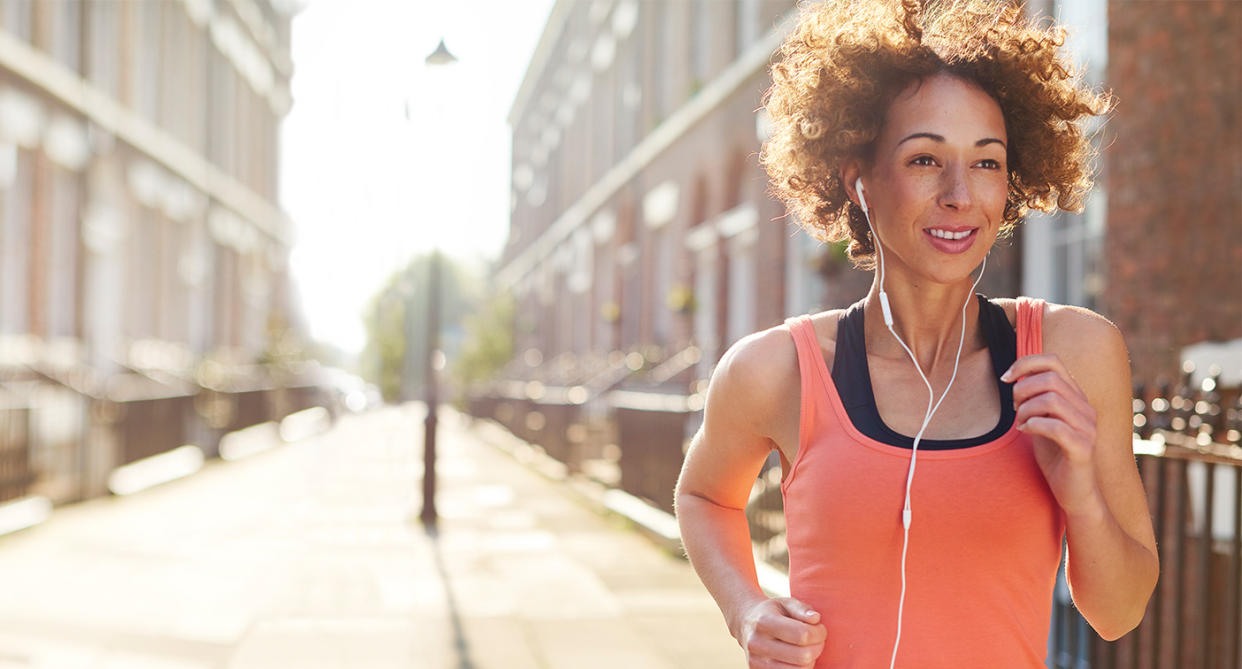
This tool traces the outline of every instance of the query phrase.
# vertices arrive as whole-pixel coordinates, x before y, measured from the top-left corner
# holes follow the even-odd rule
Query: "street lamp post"
[[[425,527],[434,528],[437,522],[437,513],[435,503],[436,473],[436,439],[438,394],[435,355],[438,348],[441,294],[440,285],[440,255],[438,244],[433,250],[429,264],[427,332],[424,361],[425,365],[424,391],[426,407],[424,442],[423,503],[420,518]],[[442,38],[439,45],[425,60],[426,66],[443,66],[456,62],[456,58],[449,52]]]

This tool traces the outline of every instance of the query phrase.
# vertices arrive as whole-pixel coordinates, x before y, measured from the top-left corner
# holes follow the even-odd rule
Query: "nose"
[[[942,171],[941,186],[939,200],[941,206],[960,211],[968,210],[974,205],[965,173],[962,168],[952,168]]]

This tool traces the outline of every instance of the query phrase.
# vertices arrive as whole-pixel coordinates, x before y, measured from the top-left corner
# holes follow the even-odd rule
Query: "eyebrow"
[[[920,132],[909,135],[897,143],[899,145],[909,140],[919,138],[925,138],[942,143],[946,141],[943,136],[926,132]],[[981,147],[991,143],[996,143],[1001,145],[1002,147],[1007,148],[1004,142],[997,138],[983,138],[974,143],[976,147]]]

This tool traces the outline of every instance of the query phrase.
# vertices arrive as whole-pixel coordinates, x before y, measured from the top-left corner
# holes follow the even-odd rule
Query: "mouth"
[[[977,235],[978,228],[962,227],[936,227],[923,230],[924,236],[934,248],[946,253],[955,254],[964,252],[972,246]]]

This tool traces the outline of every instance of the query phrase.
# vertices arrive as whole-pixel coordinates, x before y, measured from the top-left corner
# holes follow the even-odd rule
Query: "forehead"
[[[976,84],[951,75],[941,73],[913,83],[895,97],[889,108],[881,134],[881,143],[892,144],[913,133],[926,132],[942,136],[950,143],[973,143],[982,138],[998,138],[1007,142],[1003,112],[997,102]]]

